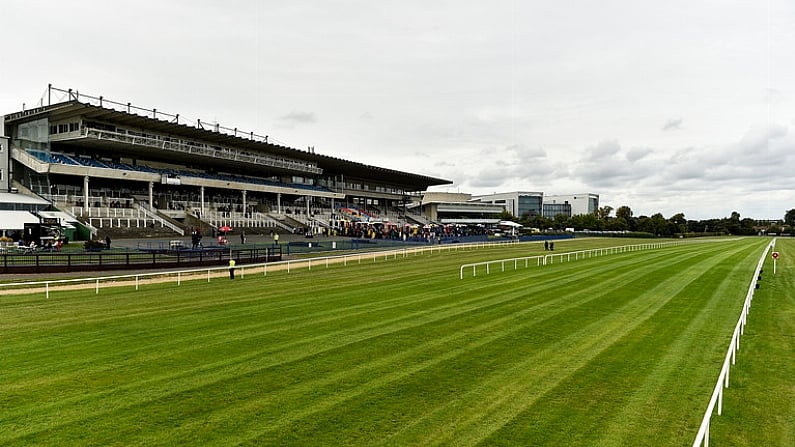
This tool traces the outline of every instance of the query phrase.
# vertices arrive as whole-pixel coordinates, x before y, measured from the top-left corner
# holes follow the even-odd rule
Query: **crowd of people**
[[[379,222],[375,223],[370,222],[332,221],[322,231],[323,236],[337,236],[364,239],[374,239],[397,240],[432,243],[440,242],[444,239],[483,235],[487,235],[487,230],[484,226],[472,225],[437,225],[433,224],[427,225],[384,223]]]

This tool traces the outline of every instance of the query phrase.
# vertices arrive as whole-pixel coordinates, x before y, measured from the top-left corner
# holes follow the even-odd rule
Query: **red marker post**
[[[773,253],[772,251],[772,256],[774,263],[774,270],[773,272],[775,275],[776,271],[776,262],[780,255],[779,252],[775,251]]]

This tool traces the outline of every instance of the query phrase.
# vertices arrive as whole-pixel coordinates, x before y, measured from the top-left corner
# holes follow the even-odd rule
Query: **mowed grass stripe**
[[[247,353],[241,361],[248,361],[256,357],[258,353]],[[173,375],[169,375],[161,380],[172,383],[175,378]],[[81,395],[81,399],[87,399],[91,397],[96,397],[92,396]],[[140,363],[140,359],[135,359],[136,363]],[[59,400],[59,404],[63,404],[63,399]],[[157,352],[169,352],[167,351],[161,350]],[[333,337],[338,334],[332,334]],[[85,413],[81,411],[81,414],[85,414]]]
[[[462,340],[462,335],[450,336],[441,339],[435,338],[405,352],[394,354],[400,364],[394,365],[391,358],[389,364],[383,365],[386,358],[382,357],[368,363],[348,367],[352,371],[315,380],[301,378],[294,381],[297,385],[279,391],[276,402],[304,402],[300,398],[302,394],[312,393],[314,398],[311,402],[316,402],[323,397],[329,396],[328,400],[312,405],[299,413],[291,409],[283,412],[291,416],[291,420],[282,419],[268,422],[268,431],[275,431],[286,422],[295,423],[296,419],[301,419],[319,411],[326,411],[346,400],[370,393],[376,388],[386,386],[442,362],[459,356],[477,349],[492,341],[505,336],[505,332],[493,333],[486,332],[494,327],[505,326],[525,315],[537,311],[537,307],[520,311],[508,310],[508,315],[495,322],[492,316],[479,326],[472,327],[468,324],[459,323],[460,328],[451,328],[446,332],[460,334],[471,334],[474,338],[470,340]],[[262,402],[243,403],[241,408],[237,410],[242,415],[263,412]],[[376,375],[376,381],[361,383],[357,377],[352,377],[352,373],[373,375],[372,369],[385,369]],[[388,377],[388,382],[384,381],[382,374],[389,373],[394,366],[400,366],[397,372]],[[416,359],[407,358],[407,354],[418,350],[423,356]],[[431,344],[442,350],[437,354],[428,353]],[[297,396],[281,397],[289,390],[294,390]],[[514,332],[522,331],[524,327],[512,325]],[[236,433],[247,428],[245,426],[231,429]],[[380,352],[391,352],[389,348],[383,349],[371,348]],[[184,428],[188,432],[193,432],[194,426]],[[337,382],[344,381],[346,385],[341,387]],[[292,373],[285,373],[284,377],[292,377]],[[449,345],[457,346],[455,350],[450,350]],[[238,420],[228,415],[224,418]],[[322,387],[331,387],[328,392]],[[228,409],[214,412],[221,413]]]
[[[63,406],[66,402],[59,390],[56,390],[49,395],[58,396],[58,405]],[[81,368],[79,373],[83,379],[91,375],[91,370],[87,371]],[[107,364],[107,362],[96,361],[90,358],[86,362],[89,367],[93,364]],[[143,359],[133,356],[131,357],[126,357],[139,366]],[[248,354],[240,361],[248,361],[251,359],[256,357],[257,353],[252,354]],[[161,380],[171,382],[176,378],[170,374],[162,378]],[[156,350],[159,356],[163,352],[172,352],[167,349]],[[82,395],[82,399],[87,399],[95,396]],[[99,371],[96,373],[100,374],[105,373],[105,371]],[[179,338],[176,333],[173,338]],[[112,361],[111,363],[115,368],[117,367]],[[206,372],[206,370],[201,370],[198,372]],[[97,352],[102,352],[102,350],[97,350]],[[227,365],[227,361],[222,364]],[[35,385],[41,385],[39,382]],[[38,406],[42,406],[40,402]],[[83,354],[88,356],[88,353]],[[218,337],[222,339],[224,337]],[[53,377],[52,375],[47,377]]]
[[[769,256],[764,266],[763,278],[755,295],[737,356],[736,364],[731,368],[730,387],[724,391],[723,414],[712,418],[710,445],[753,446],[795,446],[795,356],[795,238],[777,238],[776,249],[781,255],[777,262],[775,276],[773,272],[773,261]]]
[[[632,282],[639,284],[639,296],[620,303],[617,307],[604,310],[605,306],[609,306],[609,299],[592,302],[598,308],[593,314],[606,316],[597,318],[582,329],[565,325],[565,321],[557,321],[561,329],[556,332],[553,327],[536,328],[534,332],[547,333],[545,342],[538,347],[531,346],[525,359],[486,382],[490,386],[485,389],[476,389],[471,399],[461,399],[457,406],[444,406],[446,422],[441,424],[427,420],[415,427],[412,433],[393,439],[388,445],[399,445],[413,442],[412,437],[426,436],[417,443],[425,445],[445,444],[454,440],[457,445],[475,445],[491,432],[512,421],[517,414],[526,410],[533,402],[555,387],[577,369],[587,364],[590,358],[622,338],[625,333],[645,318],[649,318],[666,303],[664,296],[674,292],[669,283],[654,285],[658,277],[654,270],[643,274],[639,272]],[[693,280],[697,278],[698,270],[692,269],[686,274]],[[479,404],[478,400],[490,395],[486,401],[492,404]],[[488,438],[484,445],[492,445],[493,440]],[[434,433],[433,427],[441,427],[442,431]],[[479,409],[480,413],[470,410],[472,406]]]
[[[263,335],[263,324],[274,327],[273,331],[283,331],[288,325],[292,332],[297,328],[317,325],[338,319],[342,315],[346,317],[357,317],[362,315],[361,307],[366,313],[376,309],[380,312],[396,307],[405,306],[407,301],[417,305],[421,301],[403,293],[403,297],[390,300],[367,301],[341,308],[335,305],[341,298],[322,300],[326,307],[311,312],[307,311],[293,312],[285,319],[270,318],[265,322],[229,327],[211,332],[204,332],[205,326],[211,323],[216,326],[225,319],[240,318],[239,307],[243,307],[246,315],[255,315],[274,311],[273,307],[261,302],[263,298],[248,298],[228,303],[226,297],[208,302],[207,297],[212,296],[218,297],[217,291],[204,287],[206,297],[197,296],[190,298],[202,304],[198,313],[181,304],[176,310],[192,310],[188,313],[180,312],[176,318],[168,313],[168,324],[156,325],[145,333],[139,326],[153,326],[149,320],[135,326],[125,325],[123,332],[108,340],[106,344],[93,343],[91,349],[99,355],[105,355],[115,343],[127,341],[129,337],[149,342],[133,349],[121,352],[124,357],[136,357],[136,361],[146,361],[137,355],[138,351],[146,350],[158,353],[162,351],[173,352],[173,346],[165,345],[173,342],[164,338],[173,339],[175,334],[187,326],[198,332],[195,338],[183,340],[188,350],[195,349],[202,343],[217,343],[209,339],[233,340],[243,334]],[[107,330],[102,324],[111,321],[118,322],[103,316],[97,316],[97,321],[89,322],[100,327],[92,332],[83,329],[79,335],[66,342],[59,337],[58,342],[59,350],[67,352],[71,345],[81,346],[86,338],[95,339],[95,333]],[[75,360],[91,364],[103,363],[110,359],[98,357],[86,359],[81,354],[73,356]],[[204,309],[223,306],[223,314],[214,313],[210,316],[205,314]],[[51,348],[51,340],[47,339],[40,344],[40,349]],[[70,365],[59,363],[51,368],[61,370]],[[17,373],[21,377],[27,377],[31,371],[21,370]],[[27,348],[23,355],[28,358],[35,353]],[[59,326],[53,329],[54,333],[60,334],[63,328]],[[257,310],[251,303],[256,301],[261,303]],[[320,300],[312,299],[312,306],[316,306]],[[437,312],[433,307],[425,311],[431,313]],[[114,302],[124,300],[127,296],[117,299],[113,298]],[[353,331],[361,331],[364,327],[355,327]],[[115,307],[110,307],[109,312],[116,313]],[[406,282],[401,282],[400,288],[405,288]],[[123,316],[121,320],[136,320]],[[396,323],[392,319],[382,324]],[[470,300],[475,302],[481,298],[475,297]],[[351,301],[350,293],[344,295]],[[160,339],[160,344],[150,341]],[[296,290],[301,284],[294,284]],[[147,301],[141,306],[149,306]],[[230,309],[235,309],[230,316]],[[137,316],[142,314],[136,310]],[[84,321],[81,326],[89,323]],[[8,342],[7,349],[12,344]],[[148,318],[154,317],[149,313]]]
[[[663,309],[653,328],[629,334],[618,352],[611,354],[616,369],[634,355],[641,353],[646,361],[633,370],[632,378],[645,377],[643,383],[635,387],[633,395],[599,437],[601,445],[649,445],[651,440],[664,437],[687,444],[697,431],[705,401],[715,379],[708,374],[702,382],[691,382],[687,380],[698,370],[720,371],[730,339],[743,305],[745,293],[753,279],[753,272],[766,240],[761,244],[727,252],[726,257],[708,271],[700,281],[692,283],[672,300],[669,306]],[[628,424],[648,426],[642,433],[626,432]],[[705,283],[718,285],[713,288],[703,287]],[[681,412],[686,403],[691,411]]]
[[[690,379],[698,376],[699,369],[709,372],[709,366],[719,364],[720,350],[725,354],[724,340],[728,341],[740,308],[735,305],[720,325],[723,329],[708,328],[704,334],[687,333],[690,326],[700,324],[699,313],[711,312],[722,296],[704,285],[725,277],[725,267],[731,265],[738,254],[733,250],[684,272],[687,276],[697,275],[677,290],[665,290],[669,299],[654,316],[627,333],[613,345],[585,365],[581,369],[487,441],[496,445],[510,445],[509,439],[523,438],[531,444],[552,445],[659,445],[658,431],[663,432],[666,442],[675,445],[691,442],[703,411],[703,400],[708,398],[717,373],[708,374],[699,382],[691,383]],[[654,388],[655,375],[674,375],[659,388]],[[686,371],[681,371],[678,364],[666,363],[666,353],[670,361],[679,354],[679,362],[688,363]],[[690,349],[683,348],[675,354],[677,341],[681,337]],[[759,251],[748,256],[746,248],[741,256],[752,260],[759,255]],[[634,428],[640,433],[637,439],[631,435]],[[667,283],[675,284],[681,279],[677,276]],[[708,318],[707,323],[713,325],[716,318]],[[742,297],[735,299],[740,307]],[[752,273],[752,266],[745,266]]]
[[[443,260],[439,259],[438,258],[435,262],[431,268],[433,270],[438,270],[444,267],[443,265],[439,266],[441,265],[435,263]],[[421,277],[417,272],[417,278],[415,282],[418,284],[421,283],[420,279]],[[409,300],[413,298],[416,298],[416,295],[410,295],[406,298]],[[230,307],[234,307],[236,303],[231,303],[233,304],[229,304]],[[409,330],[412,326],[408,326],[403,329]],[[199,298],[202,303],[205,298],[200,297],[201,298]],[[343,344],[339,346],[347,346],[351,343],[347,344]],[[397,286],[392,285],[391,287],[397,289]],[[315,275],[315,271],[309,274],[311,275]],[[414,273],[409,272],[408,276],[412,275]],[[207,314],[208,317],[212,316],[212,314]],[[367,340],[367,338],[363,338],[360,340]],[[401,265],[401,268],[404,268],[406,266]],[[386,332],[383,334],[388,334],[391,332]],[[181,334],[175,334],[175,336],[179,336]],[[450,284],[459,284],[454,282]],[[379,289],[375,289],[376,293]],[[356,330],[355,326],[352,330]],[[322,328],[318,330],[326,330]],[[233,342],[237,343],[237,339]],[[238,377],[234,375],[230,377]],[[433,312],[433,309],[431,309],[430,312]],[[386,288],[389,289],[389,287]]]
[[[246,314],[268,313],[269,322],[275,326],[288,321],[274,318],[275,314],[273,308],[262,305],[262,297],[225,297],[210,301],[206,300],[207,295],[220,296],[215,289],[202,285],[199,294],[205,289],[204,296],[191,296],[187,303],[183,302],[159,312],[167,312],[168,324],[160,326],[143,333],[135,327],[127,329],[129,336],[148,340],[164,333],[172,334],[180,330],[180,326],[189,326],[195,329],[201,329],[202,319],[215,325],[222,319],[234,319]],[[334,306],[329,310],[328,305],[346,299],[350,302],[350,294],[345,291],[336,295],[324,294],[322,299],[305,300],[301,302],[311,301],[305,311],[290,313],[291,327],[295,328],[298,320],[308,319],[314,324],[322,321],[329,314],[342,314],[349,315],[360,307],[385,309],[389,307],[390,300],[371,301],[346,307]],[[74,318],[81,318],[78,324],[82,326],[88,323],[99,325],[107,321],[116,321],[118,310],[115,303],[133,301],[135,292],[129,292],[121,297],[112,299],[113,306],[104,308],[112,315],[88,315]],[[59,335],[57,342],[60,350],[68,350],[70,344],[82,344],[85,338],[94,338],[93,334],[84,329],[79,336],[67,341]],[[154,318],[156,316],[153,312],[144,313],[136,309],[126,311],[135,315],[135,319],[124,313],[118,318],[124,320],[133,320],[140,317]],[[207,309],[215,309],[222,303],[231,309],[224,309],[224,315],[213,314],[211,320],[205,316]],[[249,332],[249,327],[244,326],[218,333],[222,337],[235,337],[233,331]],[[38,349],[45,351],[51,347],[52,340],[44,338]],[[28,358],[36,353],[36,345],[29,344],[24,355]],[[157,302],[145,301],[139,305],[146,308],[161,306]],[[110,346],[94,345],[93,349],[99,352],[106,352]],[[321,300],[327,306],[319,312],[310,308],[318,305]],[[51,330],[60,335],[63,329],[59,324]],[[175,318],[172,312],[187,310],[192,311],[187,313],[182,312]],[[401,281],[400,288],[406,288],[411,282]],[[293,284],[292,290],[300,290],[301,284]],[[17,334],[17,327],[4,328]],[[100,304],[108,305],[108,299],[104,298]],[[188,294],[192,295],[196,290],[187,289]],[[116,343],[119,336],[107,343]],[[12,346],[13,340],[7,340],[7,345]],[[20,375],[27,375],[28,371],[20,371]],[[78,308],[75,312],[79,316],[82,310]],[[404,301],[400,297],[391,302]],[[191,341],[201,342],[206,340],[198,339]],[[292,303],[289,307],[300,305]],[[234,305],[235,312],[230,311]],[[57,368],[63,368],[63,363]],[[201,335],[206,339],[208,335]]]

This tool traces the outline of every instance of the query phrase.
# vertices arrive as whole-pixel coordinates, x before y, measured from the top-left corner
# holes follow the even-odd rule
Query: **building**
[[[285,146],[268,137],[199,120],[188,122],[179,115],[50,87],[40,107],[0,116],[0,189],[45,199],[78,218],[94,231],[130,224],[131,219],[150,228],[165,227],[179,234],[195,226],[215,228],[226,223],[241,227],[272,226],[283,229],[329,225],[332,216],[338,216],[342,209],[400,219],[404,215],[410,195],[422,194],[429,186],[453,183],[447,180],[374,166],[316,153],[314,149],[301,150]]]
[[[474,196],[462,193],[426,192],[422,197],[422,201],[416,201],[412,206],[421,206],[422,214],[428,217],[431,221],[439,223],[494,224],[499,220],[499,215],[506,211],[519,218],[529,218],[540,215],[552,219],[559,214],[569,217],[582,214],[594,214],[599,206],[599,195],[591,193],[547,196],[540,192],[514,191],[508,192]]]
[[[473,196],[471,200],[481,203],[489,203],[495,205],[500,205],[514,216],[521,218],[531,218],[542,214],[542,208],[544,197],[543,192],[533,192],[515,191],[517,192],[498,193]]]
[[[552,219],[559,214],[569,217],[576,215],[595,214],[599,207],[599,195],[591,193],[581,193],[583,194],[563,195],[550,195],[544,197],[543,206],[543,216]]]
[[[413,207],[420,207],[422,215],[427,217],[432,222],[442,224],[462,224],[466,225],[477,224],[485,225],[496,224],[499,220],[499,216],[505,209],[503,205],[477,202],[473,200],[471,194],[461,193],[435,192],[425,192],[419,201],[412,204]]]

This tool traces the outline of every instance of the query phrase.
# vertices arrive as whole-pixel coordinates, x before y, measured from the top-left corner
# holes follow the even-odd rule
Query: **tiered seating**
[[[202,218],[202,220],[215,227],[220,227],[224,225],[230,225],[233,229],[246,228],[273,228],[278,226],[268,215],[259,212],[255,212],[248,214],[237,212],[206,211]]]
[[[212,174],[201,172],[179,169],[155,168],[143,165],[137,165],[133,166],[125,163],[120,163],[109,161],[101,161],[84,157],[74,157],[59,153],[47,153],[39,151],[29,150],[28,152],[35,157],[40,160],[47,163],[73,165],[110,169],[145,172],[166,175],[173,175],[183,177],[195,177],[213,180],[229,181],[300,189],[315,191],[328,192],[327,188],[313,185],[295,184],[289,184],[260,178],[227,174]]]
[[[108,169],[110,167],[103,162],[91,158],[83,157],[72,157],[72,159],[77,160],[79,164],[84,166],[100,168],[104,168]]]
[[[336,212],[352,221],[369,221],[378,220],[379,216],[372,212],[358,208],[360,207],[338,207]]]
[[[64,154],[56,153],[50,153],[39,151],[29,150],[28,152],[35,157],[41,161],[48,163],[62,164],[73,165],[79,165],[79,163],[68,156]]]

